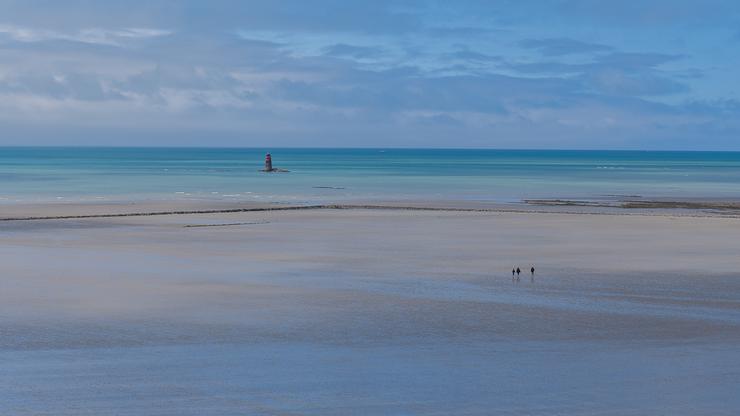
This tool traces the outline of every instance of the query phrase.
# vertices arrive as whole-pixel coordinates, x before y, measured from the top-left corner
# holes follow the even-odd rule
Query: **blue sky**
[[[733,1],[644,0],[640,1],[551,0],[531,1],[341,1],[130,0],[0,1],[0,145],[98,145],[440,147],[647,149],[740,149],[740,3]]]

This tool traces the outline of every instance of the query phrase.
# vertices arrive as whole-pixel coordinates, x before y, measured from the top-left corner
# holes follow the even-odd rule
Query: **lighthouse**
[[[289,171],[285,169],[277,168],[273,167],[272,162],[272,158],[270,153],[267,153],[265,157],[264,167],[265,168],[260,171],[265,172],[289,172]]]

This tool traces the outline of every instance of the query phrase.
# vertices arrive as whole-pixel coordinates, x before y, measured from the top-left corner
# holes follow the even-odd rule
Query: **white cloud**
[[[87,28],[72,32],[61,32],[57,31],[24,27],[10,24],[0,24],[0,34],[4,34],[13,40],[27,43],[58,40],[100,45],[121,46],[126,40],[143,39],[165,36],[173,33],[167,30],[148,28],[128,28],[116,30],[97,28]]]
[[[681,103],[698,100],[693,89],[697,79],[678,76],[683,68],[703,67],[690,56],[642,41],[629,46],[619,42],[621,35],[595,39],[524,20],[502,7],[500,14],[512,22],[504,32],[497,29],[486,1],[475,19],[463,6],[450,5],[457,13],[438,15],[430,23],[414,4],[402,13],[387,13],[386,7],[398,2],[292,2],[291,7],[241,2],[204,4],[196,1],[126,3],[112,0],[108,2],[81,2],[42,9],[23,5],[24,16],[0,10],[0,92],[0,122],[5,131],[11,123],[19,132],[45,124],[50,130],[67,126],[92,126],[113,131],[126,126],[159,133],[194,127],[207,131],[236,131],[241,136],[258,135],[300,146],[307,137],[320,137],[320,145],[409,145],[542,146],[565,137],[586,147],[608,146],[616,132],[633,137],[681,135],[709,124],[725,126],[726,136],[737,137],[736,121],[740,107],[705,105],[700,118],[691,115],[701,111]],[[634,37],[645,38],[639,27],[634,29]],[[340,8],[340,15],[324,12]]]

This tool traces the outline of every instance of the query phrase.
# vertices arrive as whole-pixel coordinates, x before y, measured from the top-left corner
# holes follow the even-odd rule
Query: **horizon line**
[[[407,146],[377,147],[349,146],[342,147],[328,146],[250,146],[222,146],[158,145],[80,145],[0,145],[0,149],[59,149],[70,148],[93,149],[240,149],[263,150],[275,149],[304,150],[458,150],[481,151],[561,151],[584,152],[596,152],[600,151],[611,152],[684,152],[707,153],[740,153],[740,149],[734,150],[710,149],[703,150],[695,149],[650,149],[628,148],[533,148],[481,147],[411,147]]]

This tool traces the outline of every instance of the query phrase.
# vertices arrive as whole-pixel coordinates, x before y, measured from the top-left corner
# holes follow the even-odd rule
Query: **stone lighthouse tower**
[[[272,165],[272,161],[271,154],[267,153],[265,157],[265,164],[264,171],[267,172],[271,172],[274,170]]]
[[[265,168],[260,171],[265,172],[289,172],[289,171],[285,169],[277,168],[273,167],[271,154],[267,153],[265,157],[264,167]]]

